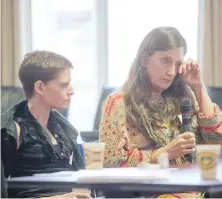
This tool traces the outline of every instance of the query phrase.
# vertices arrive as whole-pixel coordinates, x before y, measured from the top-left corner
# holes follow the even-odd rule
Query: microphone
[[[182,117],[182,123],[183,133],[186,132],[190,132],[191,130],[191,117],[193,113],[193,109],[191,100],[188,98],[182,98],[181,101],[181,108],[180,106]]]
[[[183,133],[188,132],[192,131],[191,130],[191,117],[193,113],[193,108],[191,100],[188,98],[182,98],[181,101],[181,106],[180,106],[182,117],[182,125]],[[193,154],[192,153],[190,154],[186,154],[185,157],[190,161],[188,162],[192,162],[193,158]]]

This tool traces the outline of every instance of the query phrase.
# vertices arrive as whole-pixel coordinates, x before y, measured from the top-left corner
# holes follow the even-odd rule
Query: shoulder
[[[124,92],[121,91],[121,92],[114,93],[108,96],[104,102],[103,107],[103,112],[104,112],[109,115],[112,112],[118,108],[118,109],[123,108],[125,107],[124,98]]]
[[[20,131],[20,128],[18,124],[16,123],[15,123],[14,119],[14,115],[16,111],[17,106],[15,106],[11,108],[5,112],[1,115],[1,132],[6,132],[8,137],[9,136],[12,136],[15,140],[16,138],[16,142],[18,139],[18,131]],[[6,134],[4,134],[5,137],[6,135]],[[1,135],[3,136],[3,134]],[[20,136],[20,133],[19,134]]]

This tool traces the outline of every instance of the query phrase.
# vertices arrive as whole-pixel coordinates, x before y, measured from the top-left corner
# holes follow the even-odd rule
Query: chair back
[[[222,111],[222,87],[214,87],[210,86],[206,88],[208,89],[207,90],[210,98],[211,98],[212,102],[216,103],[220,108]]]
[[[1,113],[3,113],[10,108],[16,104],[20,102],[25,99],[24,98],[23,89],[19,87],[7,86],[1,86]]]

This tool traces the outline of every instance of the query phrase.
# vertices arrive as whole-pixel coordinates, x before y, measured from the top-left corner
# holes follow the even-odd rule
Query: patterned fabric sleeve
[[[196,98],[193,92],[192,93],[194,100],[195,110],[198,120],[198,124],[202,140],[200,143],[209,144],[209,143],[216,144],[222,144],[222,112],[219,107],[215,104],[213,104],[214,106],[214,113],[212,116],[208,117],[207,117],[202,113],[201,113],[199,109],[200,109]]]
[[[203,139],[202,143],[209,144],[222,144],[222,113],[218,106],[215,103],[214,105],[214,114],[210,117],[206,117],[203,113],[199,112],[198,115],[199,124],[202,138]]]
[[[100,142],[104,142],[106,144],[105,151],[104,163],[104,167],[134,167],[138,165],[142,161],[146,162],[150,162],[150,157],[153,150],[140,150],[132,145],[127,134],[128,130],[126,126],[125,119],[125,111],[123,99],[123,95],[119,93],[109,96],[104,103],[102,112],[99,133],[100,131]]]

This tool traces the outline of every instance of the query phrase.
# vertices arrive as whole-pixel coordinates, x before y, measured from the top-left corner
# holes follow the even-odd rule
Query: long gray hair
[[[131,67],[128,78],[122,88],[125,94],[124,98],[126,107],[126,114],[127,122],[138,129],[142,134],[155,142],[162,145],[161,143],[166,142],[156,135],[153,128],[157,123],[151,119],[153,109],[147,101],[149,101],[151,93],[151,84],[148,76],[146,72],[146,68],[142,65],[141,61],[143,58],[147,58],[151,56],[156,52],[161,51],[165,51],[180,47],[182,48],[185,56],[187,49],[187,45],[185,40],[178,30],[172,27],[159,27],[154,29],[146,35],[141,44],[138,51],[135,59]],[[187,87],[178,74],[177,74],[171,86],[162,93],[163,97],[168,97],[173,98],[176,106],[177,106],[178,99],[184,96],[188,96],[189,91]],[[176,115],[177,110],[175,110]]]

